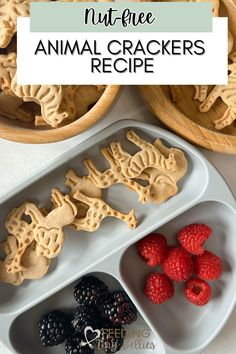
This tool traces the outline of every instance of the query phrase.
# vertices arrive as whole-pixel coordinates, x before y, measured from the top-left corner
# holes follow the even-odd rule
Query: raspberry
[[[187,299],[192,303],[198,306],[202,306],[208,303],[211,297],[211,288],[209,284],[204,280],[192,277],[185,285],[184,292]]]
[[[212,229],[208,226],[204,224],[192,224],[186,226],[182,229],[180,231],[178,234],[178,240],[181,246],[186,250],[191,253],[195,255],[199,255],[204,253],[204,250],[202,246],[205,241],[209,238],[212,233]]]
[[[173,283],[165,274],[161,274],[161,273],[156,272],[154,273],[149,274],[146,280],[144,290],[146,296],[155,304],[159,304],[163,303],[168,300],[174,296],[174,287]]]
[[[222,273],[222,259],[213,253],[208,251],[205,251],[202,255],[196,256],[194,260],[194,270],[196,275],[205,280],[214,280],[219,279]]]
[[[192,257],[186,250],[181,247],[173,247],[168,249],[167,255],[162,265],[164,273],[170,278],[173,280],[178,281],[185,281],[189,279],[193,272],[193,264]]]
[[[158,265],[162,263],[165,257],[167,246],[167,242],[166,237],[160,234],[151,234],[139,241],[138,246],[138,251],[141,257],[146,261],[147,265],[153,267]]]

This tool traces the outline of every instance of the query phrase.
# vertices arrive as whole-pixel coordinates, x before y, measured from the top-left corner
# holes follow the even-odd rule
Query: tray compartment
[[[77,303],[73,297],[73,287],[79,280],[76,281],[60,291],[16,318],[11,327],[10,332],[10,341],[15,351],[20,354],[50,354],[64,354],[64,344],[50,348],[44,348],[39,339],[37,329],[37,321],[46,313],[54,309],[75,310]],[[138,351],[129,347],[133,343],[139,343],[139,339],[143,341],[141,343],[152,342],[157,348],[156,354],[164,354],[163,346],[159,343],[150,329],[142,317],[138,314],[138,319],[134,324],[125,327],[127,330],[128,336],[124,343],[124,348],[120,351],[125,354],[129,354]],[[117,279],[107,273],[95,272],[97,273],[89,273],[104,281],[109,286],[110,290],[123,289]],[[139,354],[146,354],[146,349],[138,350]],[[96,353],[103,353],[97,350]]]
[[[166,224],[156,231],[162,233],[168,238],[169,244],[176,244],[176,232],[187,224],[194,223],[205,223],[213,227],[214,233],[205,244],[206,249],[214,252],[222,257],[224,269],[223,274],[221,279],[215,282],[211,282],[213,293],[213,297],[207,305],[200,308],[189,303],[183,295],[183,283],[175,284],[175,296],[169,301],[161,305],[154,305],[146,298],[143,292],[143,286],[146,275],[153,271],[162,271],[160,267],[149,268],[140,258],[137,251],[137,243],[127,249],[122,258],[120,268],[122,277],[127,287],[149,320],[152,326],[164,341],[169,348],[173,348],[179,351],[179,353],[189,353],[195,350],[200,352],[213,338],[221,328],[229,315],[234,303],[236,280],[236,252],[235,243],[236,213],[232,208],[225,204],[218,202],[205,202],[199,204]]]
[[[60,161],[56,163],[55,168],[51,166],[52,171],[46,175],[45,171],[40,173],[43,177],[35,181],[36,177],[32,177],[35,182],[27,181],[28,187],[1,205],[0,210],[0,228],[4,231],[4,220],[9,212],[13,208],[19,205],[26,200],[34,201],[46,207],[50,197],[50,189],[57,186],[63,191],[68,191],[63,184],[65,174],[70,168],[74,168],[80,176],[87,173],[81,162],[87,158],[93,158],[98,168],[102,169],[106,167],[104,159],[100,156],[100,149],[113,141],[120,140],[125,148],[133,154],[136,150],[133,145],[125,140],[125,134],[129,129],[133,129],[141,136],[151,141],[160,137],[167,145],[178,147],[184,150],[189,163],[188,173],[180,184],[180,192],[163,204],[148,204],[144,206],[140,204],[136,193],[128,191],[124,186],[118,185],[104,191],[105,200],[112,206],[124,212],[135,209],[139,224],[136,230],[131,230],[122,222],[112,218],[108,218],[104,220],[100,229],[94,233],[75,232],[67,228],[65,232],[65,241],[62,252],[58,258],[54,261],[52,267],[47,276],[37,281],[27,281],[17,288],[4,284],[0,284],[1,297],[0,302],[0,313],[12,313],[25,310],[61,289],[79,277],[81,273],[87,271],[90,267],[126,245],[127,247],[156,227],[163,224],[196,203],[204,193],[208,184],[208,172],[204,161],[198,153],[180,139],[161,129],[139,123],[128,121],[107,128],[74,149],[66,153]],[[1,232],[1,236],[4,240],[7,232]]]

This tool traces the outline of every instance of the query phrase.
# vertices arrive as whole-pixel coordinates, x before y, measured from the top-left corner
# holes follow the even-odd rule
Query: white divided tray
[[[67,152],[51,165],[50,170],[43,170],[24,183],[18,193],[0,205],[0,228],[4,231],[4,220],[11,209],[19,205],[26,200],[34,201],[44,206],[49,201],[51,188],[57,187],[66,192],[67,190],[63,184],[66,172],[72,167],[80,175],[88,173],[81,162],[87,158],[92,158],[100,169],[105,169],[105,162],[100,153],[100,149],[113,141],[121,141],[123,146],[131,152],[138,150],[126,140],[126,132],[132,128],[142,137],[150,141],[161,138],[165,144],[182,149],[185,153],[189,164],[188,173],[180,182],[178,194],[162,204],[140,204],[136,193],[129,191],[122,185],[117,185],[104,191],[105,199],[112,206],[123,212],[127,212],[134,207],[139,222],[136,230],[129,230],[127,225],[116,219],[108,218],[104,220],[100,229],[94,233],[78,232],[66,229],[63,249],[59,257],[53,261],[50,271],[43,279],[36,281],[27,281],[18,287],[0,284],[0,339],[13,353],[26,354],[64,354],[63,346],[45,349],[41,346],[37,333],[37,322],[44,313],[55,308],[76,308],[76,303],[73,299],[73,286],[82,275],[93,273],[115,288],[124,288],[136,306],[140,314],[138,321],[132,326],[136,328],[148,328],[151,334],[145,341],[154,342],[156,346],[155,350],[146,349],[140,350],[129,347],[122,349],[123,354],[139,353],[144,354],[152,353],[159,354],[196,354],[201,352],[217,334],[224,324],[235,304],[236,292],[236,246],[235,232],[236,228],[236,203],[229,189],[221,176],[197,150],[181,139],[163,129],[139,122],[123,120],[114,124]],[[155,230],[162,232],[167,236],[170,243],[174,243],[177,231],[183,226],[194,222],[208,223],[214,230],[214,234],[206,244],[208,249],[214,251],[223,258],[224,270],[222,278],[213,284],[213,297],[209,304],[201,308],[189,304],[182,293],[181,284],[176,285],[176,294],[174,298],[162,305],[154,305],[144,297],[143,284],[146,274],[153,270],[147,267],[137,254],[136,241]],[[2,231],[0,235],[3,239],[8,235]]]

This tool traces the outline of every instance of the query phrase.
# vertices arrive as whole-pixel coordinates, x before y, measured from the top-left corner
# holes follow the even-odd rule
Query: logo
[[[141,329],[141,328],[137,329],[111,328],[93,329],[91,326],[87,326],[84,330],[84,340],[80,343],[82,347],[89,346],[90,349],[94,349],[95,345],[95,341],[98,349],[104,349],[104,345],[106,345],[106,350],[110,350],[112,352],[119,350],[127,350],[127,349],[136,351],[139,350],[144,350],[144,349],[152,351],[156,350],[156,343],[152,342],[150,338],[151,334],[150,330],[145,328]],[[114,340],[109,340],[104,342],[104,339],[109,339],[107,338],[111,338]]]
[[[87,326],[84,330],[84,336],[86,341],[82,341],[81,344],[82,348],[83,347],[87,345],[92,349],[94,348],[94,345],[91,343],[93,343],[98,339],[99,339],[101,335],[101,331],[99,329],[95,329],[95,331],[91,326]]]

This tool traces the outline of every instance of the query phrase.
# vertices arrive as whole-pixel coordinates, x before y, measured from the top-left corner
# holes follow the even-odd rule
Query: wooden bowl
[[[200,113],[198,109],[199,102],[193,100],[194,92],[194,88],[191,86],[181,86],[184,98],[177,103],[173,103],[170,92],[170,88],[167,86],[139,86],[140,92],[146,103],[150,109],[157,117],[162,122],[173,131],[187,140],[210,150],[232,154],[236,154],[236,125],[234,124],[220,131],[216,131],[214,127],[213,120],[222,115],[225,110],[225,105],[221,102],[217,102],[213,109],[206,113]]]
[[[120,91],[120,86],[116,85],[110,85],[106,87],[103,93],[99,99],[91,109],[85,114],[76,120],[71,123],[61,127],[53,129],[53,128],[48,129],[37,127],[37,128],[32,125],[26,124],[15,120],[4,118],[0,116],[0,137],[5,139],[17,142],[34,144],[41,143],[47,143],[61,141],[74,136],[82,132],[90,127],[103,118],[105,114],[111,107],[118,95]]]
[[[223,116],[226,110],[227,106],[223,103],[221,99],[218,99],[211,109],[205,113],[199,112],[199,101],[193,99],[195,91],[193,86],[179,86],[181,95],[181,99],[174,103],[171,96],[169,86],[140,86],[139,89],[145,101],[152,111],[165,125],[182,137],[202,147],[215,151],[232,154],[236,154],[236,122],[221,130],[216,130],[213,122]],[[229,47],[231,52],[236,51],[236,0],[221,0],[219,3],[219,16],[228,16],[229,29],[232,36],[229,39]],[[195,0],[198,1],[205,1],[203,0]]]

